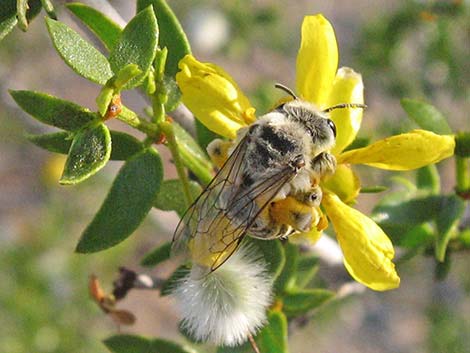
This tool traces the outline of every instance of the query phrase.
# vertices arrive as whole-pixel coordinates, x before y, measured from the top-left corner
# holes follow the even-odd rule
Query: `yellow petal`
[[[254,122],[255,118],[254,110],[249,101],[232,78],[221,68],[213,64],[200,62],[190,55],[186,55],[179,63],[179,67],[181,71],[177,73],[176,78],[179,87],[182,93],[182,101],[206,127],[220,135],[233,139],[236,137],[236,131],[240,128]]]
[[[399,286],[400,280],[395,270],[395,266],[391,260],[394,256],[394,250],[391,241],[377,224],[360,212],[344,204],[336,195],[329,193],[324,193],[322,203],[334,227],[338,241],[343,252],[345,266],[354,279],[372,289],[380,291],[396,288]]]
[[[297,91],[302,98],[315,104],[320,108],[325,108],[327,101],[336,73],[338,62],[338,49],[335,35],[332,25],[320,14],[312,16],[306,16],[303,21],[301,33],[301,44],[297,58],[297,81],[296,85]]]
[[[328,107],[332,107],[339,104],[346,103],[356,103],[363,104],[364,100],[362,76],[350,68],[343,67],[338,70],[333,85],[328,101]],[[330,118],[334,121],[337,130],[336,143],[331,152],[336,155],[338,154],[354,140],[361,125],[363,110],[362,108],[342,108],[333,110],[330,114]]]
[[[360,180],[354,171],[350,167],[349,165],[343,164],[339,164],[336,169],[335,174],[330,177],[327,177],[321,184],[322,188],[330,191],[337,195],[344,203],[349,204],[353,203],[359,193],[360,189]]]
[[[438,135],[426,130],[414,130],[410,132],[390,137],[376,142],[366,147],[345,152],[338,157],[338,163],[364,164],[382,169],[393,170],[409,170],[419,168],[426,165],[436,163],[453,155],[455,144],[454,136],[448,135]]]

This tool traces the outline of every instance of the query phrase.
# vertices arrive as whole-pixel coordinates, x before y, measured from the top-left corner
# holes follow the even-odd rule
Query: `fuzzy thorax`
[[[241,344],[247,340],[249,334],[255,334],[258,329],[262,327],[266,319],[266,310],[271,302],[271,296],[272,284],[264,262],[252,248],[242,247],[219,268],[215,271],[202,277],[198,274],[201,269],[195,264],[189,274],[183,278],[174,290],[174,294],[177,299],[182,317],[182,326],[198,341],[210,342],[216,345],[235,346]]]

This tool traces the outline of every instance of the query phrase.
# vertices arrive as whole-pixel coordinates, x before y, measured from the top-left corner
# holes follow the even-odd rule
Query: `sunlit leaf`
[[[109,159],[111,151],[111,138],[109,130],[104,124],[100,123],[99,125],[81,130],[74,136],[65,165],[63,173],[59,181],[62,184],[76,184],[86,179],[94,174],[102,168],[106,164]]]
[[[69,3],[65,6],[86,25],[103,43],[108,50],[110,50],[115,46],[118,41],[122,31],[121,27],[113,21],[97,10],[82,3]]]
[[[143,220],[151,208],[160,188],[163,175],[163,168],[161,158],[155,150],[147,149],[135,155],[126,162],[120,170],[106,198],[92,221],[85,230],[77,246],[76,251],[82,253],[96,252],[113,246],[121,242],[131,235]]]
[[[73,103],[53,96],[38,92],[30,91],[10,91],[10,93],[17,104],[25,111],[41,122],[50,125],[66,130],[78,130],[94,120],[98,118],[97,114],[91,112],[87,109]]]
[[[112,69],[114,73],[118,73],[121,69],[130,64],[136,64],[143,73],[131,80],[125,87],[128,89],[135,87],[142,83],[142,81],[148,72],[155,57],[158,41],[158,37],[159,33],[156,19],[154,13],[150,7],[148,7],[137,14],[127,25],[123,30],[118,41],[112,49],[110,53],[109,60]]]
[[[438,111],[435,107],[431,105],[417,100],[409,99],[401,99],[401,104],[403,108],[413,120],[417,123],[420,128],[428,130],[436,133],[437,134],[451,134],[452,131],[448,124],[447,120],[442,113]]]
[[[65,24],[46,17],[46,24],[55,48],[66,64],[79,75],[101,85],[105,84],[107,80],[113,76],[110,64],[104,55],[100,53],[97,49],[87,42],[77,33]]]

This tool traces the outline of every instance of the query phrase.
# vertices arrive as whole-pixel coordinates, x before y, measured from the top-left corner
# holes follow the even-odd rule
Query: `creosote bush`
[[[218,352],[244,351],[288,352],[288,324],[310,319],[317,310],[345,299],[341,292],[316,279],[319,259],[310,249],[321,236],[334,236],[342,251],[345,269],[354,280],[374,291],[395,290],[400,284],[398,262],[416,256],[433,255],[441,277],[448,271],[453,254],[470,248],[469,227],[463,220],[470,196],[470,131],[453,131],[445,115],[432,105],[420,100],[403,98],[400,105],[418,128],[385,138],[365,141],[358,137],[364,113],[364,87],[361,75],[349,67],[338,67],[339,54],[335,32],[331,23],[322,14],[305,16],[300,29],[300,44],[296,65],[297,73],[294,97],[283,98],[275,110],[279,114],[293,100],[299,100],[325,118],[330,119],[335,129],[335,144],[326,151],[335,161],[332,173],[318,174],[318,180],[307,181],[322,190],[316,205],[301,204],[290,188],[282,198],[276,192],[298,175],[282,181],[274,193],[272,184],[243,206],[222,200],[226,187],[239,187],[237,173],[247,161],[233,157],[250,127],[266,117],[267,111],[258,111],[232,77],[218,65],[200,61],[194,56],[182,26],[165,0],[137,0],[136,15],[122,28],[98,10],[81,3],[67,3],[66,8],[103,44],[104,54],[58,18],[50,1],[7,1],[0,18],[0,40],[16,26],[27,31],[29,21],[44,7],[47,14],[45,24],[55,49],[64,62],[78,75],[100,86],[95,109],[89,109],[46,93],[27,90],[11,90],[10,94],[19,107],[41,123],[57,128],[56,132],[26,136],[29,141],[46,150],[67,155],[59,183],[66,186],[82,183],[97,173],[112,159],[123,162],[101,207],[80,236],[76,248],[77,253],[93,253],[106,250],[128,239],[140,225],[152,208],[176,212],[182,219],[182,242],[187,260],[169,278],[144,280],[142,275],[123,269],[112,294],[104,293],[95,277],[90,282],[90,291],[97,304],[120,325],[132,324],[136,319],[132,313],[117,308],[117,304],[131,289],[151,286],[162,296],[172,295],[176,297],[182,316],[181,332],[198,351],[207,342],[218,346]],[[192,348],[163,338],[147,338],[135,335],[115,334],[103,342],[111,352],[193,352]],[[363,186],[354,165],[362,165],[388,171],[416,170],[414,183],[403,183],[404,192],[389,191],[383,185]],[[293,229],[286,239],[261,240],[250,237],[250,227],[267,209],[272,220]],[[440,174],[435,164],[451,156],[455,161],[455,190],[445,195],[440,188]],[[145,255],[141,262],[144,267],[154,267],[178,254],[168,239],[164,244]],[[198,134],[194,137],[169,115],[182,103],[195,115]],[[368,216],[354,208],[359,193],[378,193],[385,194]],[[265,194],[271,195],[258,212],[237,225],[236,217],[229,218],[230,210],[257,205]],[[127,107],[121,92],[136,89],[149,105],[141,107],[142,114]],[[163,179],[165,167],[156,144],[169,148],[178,179]],[[117,119],[145,136],[142,140],[124,131],[110,130],[108,121]],[[314,220],[307,229],[296,228],[297,220],[288,217],[305,213]],[[262,180],[246,193],[253,193],[264,185]],[[228,240],[222,231],[233,229]],[[213,153],[214,141],[218,141],[218,153]],[[394,246],[401,250],[397,260]],[[224,223],[224,230],[212,224]],[[199,231],[206,225],[211,232]],[[313,154],[312,165],[319,152]]]

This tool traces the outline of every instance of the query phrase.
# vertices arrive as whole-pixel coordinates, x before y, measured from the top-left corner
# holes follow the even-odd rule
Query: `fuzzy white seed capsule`
[[[247,340],[249,334],[254,334],[266,322],[266,310],[271,302],[272,283],[266,269],[266,265],[252,248],[242,247],[217,270],[207,275],[200,276],[201,270],[197,265],[192,268],[190,273],[180,281],[173,293],[177,299],[181,313],[183,317],[182,323],[184,328],[198,341],[210,342],[216,345],[234,346],[241,344]]]

